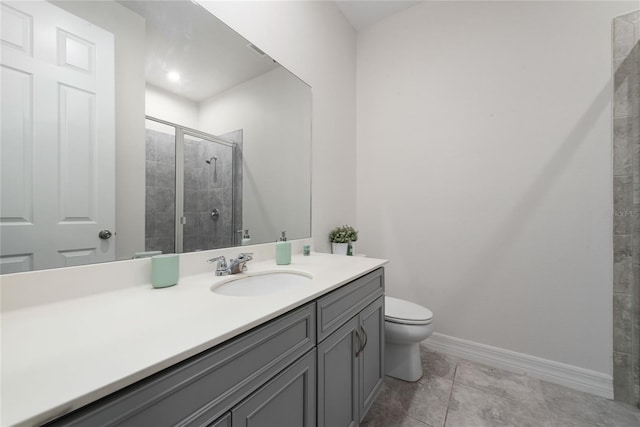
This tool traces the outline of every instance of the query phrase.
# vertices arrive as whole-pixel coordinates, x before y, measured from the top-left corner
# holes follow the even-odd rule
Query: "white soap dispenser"
[[[242,238],[241,245],[244,246],[251,244],[251,237],[250,237],[248,229],[244,229],[244,234]]]

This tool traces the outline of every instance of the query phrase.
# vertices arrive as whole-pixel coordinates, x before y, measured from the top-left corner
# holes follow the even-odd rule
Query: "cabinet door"
[[[230,427],[232,426],[231,421],[231,412],[228,412],[227,414],[217,420],[212,424],[207,427]]]
[[[232,426],[240,427],[315,427],[316,421],[316,373],[315,369],[316,359],[316,350],[311,350],[305,355],[232,410]]]
[[[360,421],[362,420],[370,408],[383,384],[384,380],[384,297],[380,297],[374,302],[365,308],[359,315],[360,321],[360,326],[363,331],[364,347],[358,356],[360,377],[359,382],[359,389]]]
[[[359,425],[358,407],[359,403],[358,394],[358,364],[355,355],[361,343],[356,334],[359,324],[357,316],[350,320],[318,345],[318,427],[354,427]]]

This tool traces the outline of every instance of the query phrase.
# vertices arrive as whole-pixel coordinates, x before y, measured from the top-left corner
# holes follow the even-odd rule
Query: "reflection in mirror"
[[[308,86],[194,2],[186,1],[100,1],[2,2],[2,56],[0,273],[8,273],[133,258],[151,251],[186,252],[240,245],[243,229],[248,229],[253,244],[275,241],[283,229],[291,239],[310,237],[310,160],[311,92]]]
[[[234,246],[241,237],[235,228],[242,225],[242,132],[234,132],[218,137],[149,117],[147,122],[145,147],[146,151],[145,232],[145,254],[160,251],[164,253],[176,252],[180,253]]]

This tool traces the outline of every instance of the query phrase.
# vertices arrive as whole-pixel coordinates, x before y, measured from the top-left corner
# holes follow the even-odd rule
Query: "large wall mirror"
[[[249,240],[251,244],[275,241],[285,229],[290,239],[310,237],[311,93],[310,87],[193,1],[70,1],[2,2],[0,193],[0,270],[2,274],[128,259],[156,253],[187,252],[237,246]]]

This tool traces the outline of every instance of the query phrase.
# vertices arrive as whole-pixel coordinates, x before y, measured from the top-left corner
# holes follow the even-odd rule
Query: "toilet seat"
[[[399,324],[412,325],[427,325],[431,323],[433,319],[433,313],[426,308],[411,302],[395,298],[389,296],[385,296],[385,321]]]

